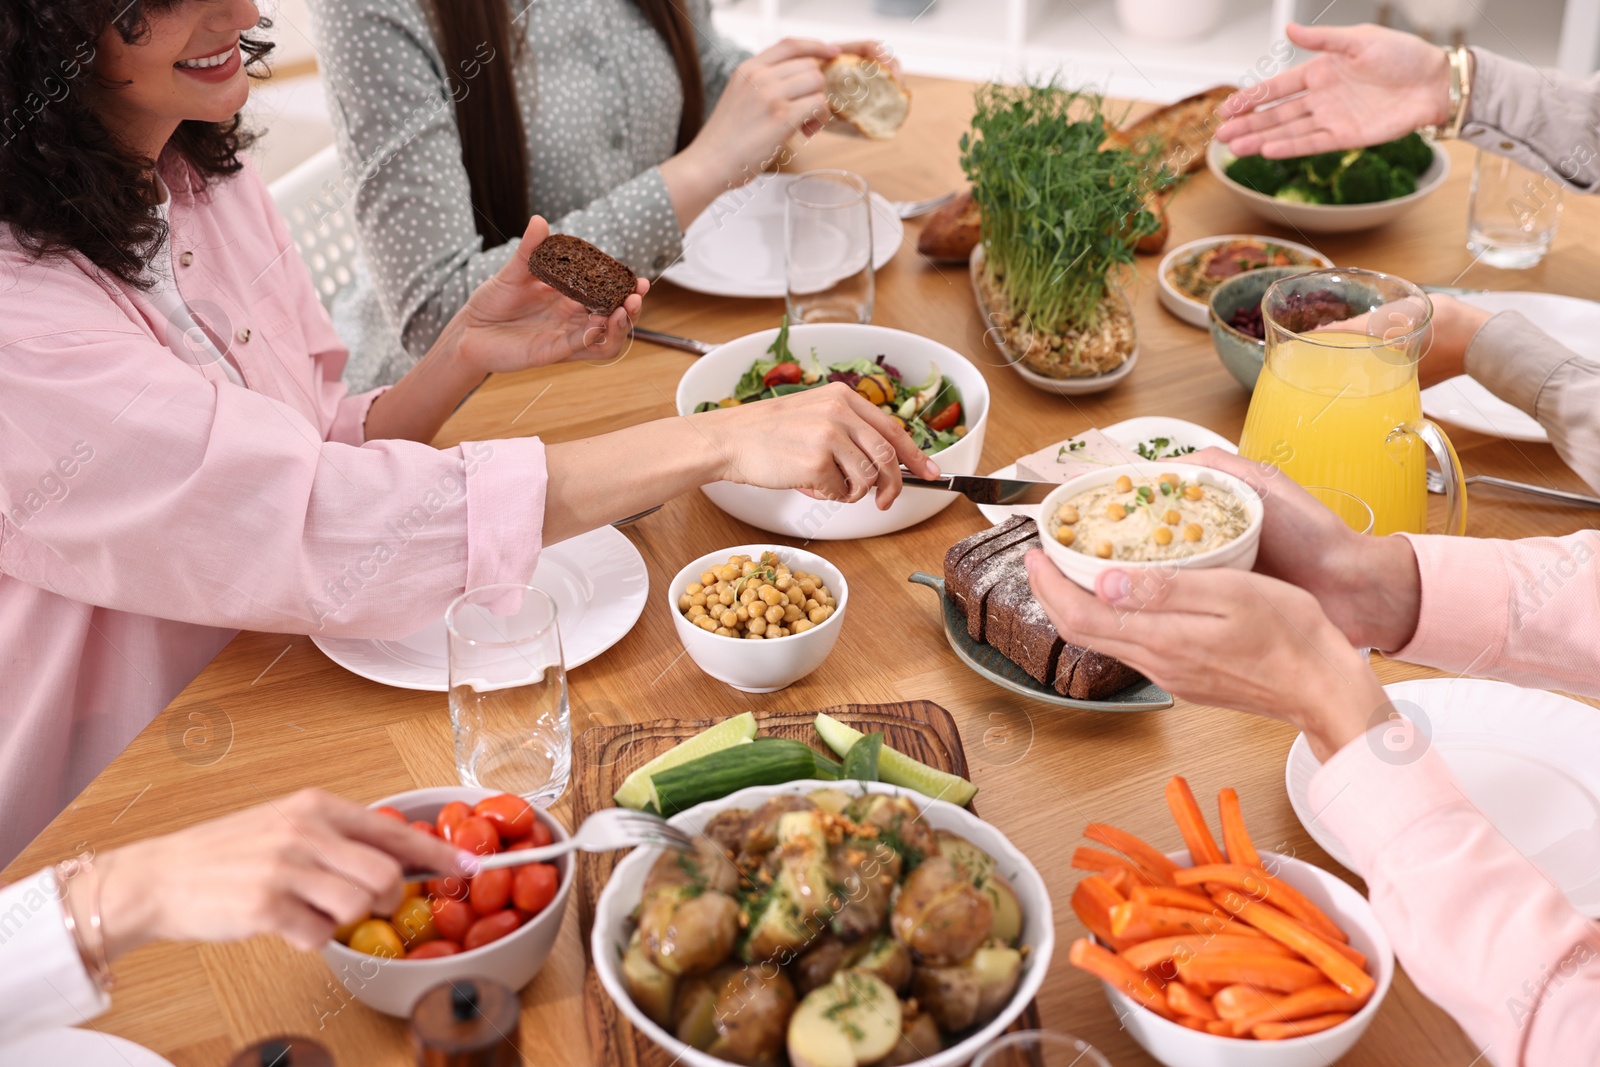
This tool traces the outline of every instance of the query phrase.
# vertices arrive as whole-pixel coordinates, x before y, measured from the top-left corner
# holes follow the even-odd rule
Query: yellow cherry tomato
[[[391,917],[391,923],[408,950],[439,936],[434,925],[431,906],[425,897],[410,897],[403,900]]]
[[[389,922],[381,919],[369,919],[359,924],[350,936],[349,947],[354,951],[385,958],[401,958],[404,954],[404,947],[400,936]]]
[[[336,928],[333,937],[339,943],[348,945],[353,933],[366,919],[359,919],[350,923],[341,925]]]

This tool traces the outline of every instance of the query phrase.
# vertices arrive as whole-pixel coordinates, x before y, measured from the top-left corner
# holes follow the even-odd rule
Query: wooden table
[[[1077,876],[1068,863],[1084,822],[1105,819],[1172,848],[1179,843],[1160,796],[1165,778],[1182,772],[1209,809],[1218,787],[1237,787],[1258,843],[1349,875],[1311,841],[1290,810],[1282,778],[1294,730],[1271,721],[1182,702],[1168,712],[1145,715],[1078,714],[1023,701],[962,668],[946,646],[930,592],[905,582],[912,570],[938,571],[947,546],[984,525],[972,504],[958,500],[932,520],[891,537],[816,545],[851,577],[850,631],[824,668],[776,695],[748,696],[709,680],[681,653],[660,590],[685,560],[720,547],[767,538],[690,493],[626,531],[649,565],[652,598],[635,629],[604,656],[571,674],[574,735],[596,725],[665,716],[716,719],[751,708],[802,710],[837,703],[929,699],[949,708],[960,725],[985,814],[1033,858],[1054,891],[1060,950],[1039,999],[1044,1025],[1086,1037],[1118,1064],[1154,1063],[1120,1030],[1095,981],[1065,964],[1065,943],[1083,932],[1066,901]],[[8,882],[86,845],[102,850],[313,785],[362,800],[454,780],[445,697],[381,687],[334,667],[305,637],[243,633],[0,876]],[[986,343],[964,269],[930,265],[915,254],[915,222],[899,255],[879,273],[876,323],[931,335],[981,363],[995,402],[982,470],[1091,427],[1146,413],[1181,416],[1237,440],[1248,397],[1217,361],[1205,332],[1181,324],[1156,304],[1155,258],[1141,258],[1132,293],[1143,352],[1132,378],[1109,393],[1069,401],[1028,388]],[[316,956],[297,953],[273,938],[232,945],[153,945],[120,960],[114,1010],[93,1024],[151,1047],[182,1067],[222,1064],[236,1047],[277,1032],[315,1035],[349,1067],[410,1063],[405,1027],[348,999]],[[573,366],[494,379],[454,416],[437,443],[533,434],[561,441],[672,414],[674,387],[691,357],[640,343],[612,366]],[[1378,232],[1314,240],[1339,263],[1386,270],[1418,282],[1592,295],[1600,202],[1572,197],[1554,249],[1539,268],[1518,274],[1471,266],[1463,237],[1472,150],[1452,145],[1453,172],[1443,187],[1408,216]],[[904,132],[888,147],[826,133],[799,152],[797,167],[842,166],[862,172],[888,198],[928,197],[961,183],[956,142],[971,113],[970,84],[914,77],[915,106]],[[581,993],[583,960],[573,906],[552,959],[523,994],[525,1059],[532,1064],[587,1064]],[[1458,1027],[1402,976],[1348,1065],[1462,1066],[1478,1055]],[[777,324],[782,302],[712,299],[662,285],[647,299],[645,325],[719,342]],[[1560,535],[1594,525],[1594,514],[1475,490],[1469,523],[1474,536]],[[1455,434],[1468,470],[1581,490],[1551,448]],[[1174,201],[1171,244],[1227,232],[1270,232],[1203,172]],[[1376,660],[1384,681],[1432,675],[1430,670]]]

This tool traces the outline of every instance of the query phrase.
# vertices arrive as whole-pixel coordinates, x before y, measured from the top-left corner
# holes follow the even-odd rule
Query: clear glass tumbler
[[[1110,1067],[1110,1063],[1097,1049],[1080,1039],[1068,1034],[1044,1030],[1024,1030],[1004,1035],[986,1047],[973,1061],[972,1067]]]
[[[571,721],[556,606],[547,594],[528,585],[499,583],[468,591],[452,603],[446,614],[449,651],[449,701],[458,774],[462,784],[521,795],[530,802],[546,807],[562,795],[570,778],[572,755]]]
[[[870,187],[862,176],[843,170],[817,170],[798,175],[787,187],[786,242],[787,310],[790,322],[871,322],[874,303],[873,250]]]
[[[1362,499],[1351,493],[1335,488],[1319,486],[1304,486],[1307,492],[1334,513],[1354,531],[1363,535],[1372,533],[1375,523],[1374,515],[1371,508]]]
[[[1562,211],[1562,188],[1553,175],[1527,169],[1506,158],[1479,149],[1474,167],[1470,191],[1467,249],[1485,264],[1502,269],[1528,269],[1538,264],[1552,245]]]

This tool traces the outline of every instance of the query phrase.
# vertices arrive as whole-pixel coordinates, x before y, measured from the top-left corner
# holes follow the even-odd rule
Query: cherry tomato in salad
[[[536,820],[532,809],[523,798],[509,794],[502,794],[480,801],[473,809],[473,814],[488,820],[496,827],[502,840],[508,841],[529,836],[532,827]]]
[[[410,822],[411,828],[435,837],[440,837],[439,832],[435,824],[427,821],[418,820]]]
[[[480,855],[489,855],[499,851],[500,837],[493,823],[481,816],[468,816],[453,827],[449,840],[459,848]]]
[[[405,958],[409,960],[439,958],[459,954],[462,950],[460,945],[456,941],[445,939],[437,939],[420,945],[408,952]]]
[[[502,910],[493,914],[478,919],[467,932],[462,942],[463,950],[471,950],[499,939],[515,931],[520,925],[519,916],[513,910]]]
[[[444,939],[459,943],[473,924],[479,917],[464,901],[436,898],[431,901],[431,907],[434,929]]]
[[[436,819],[436,826],[440,837],[447,841],[453,841],[452,833],[456,825],[471,815],[471,807],[462,801],[453,801],[446,804],[440,811]]]
[[[435,900],[443,900],[464,901],[468,898],[469,888],[467,880],[456,876],[447,877],[428,880],[425,886],[427,895]]]
[[[352,950],[370,955],[387,958],[401,958],[405,952],[401,937],[390,923],[381,919],[370,919],[361,923],[353,932],[348,945]]]
[[[556,896],[559,885],[559,873],[556,867],[550,864],[534,863],[516,869],[513,886],[512,899],[517,909],[532,914],[537,914],[550,904]]]
[[[550,845],[554,838],[550,830],[544,823],[536,821],[529,835],[507,843],[501,851],[508,851],[544,847]]]
[[[941,409],[925,422],[929,429],[936,432],[940,432],[952,429],[960,422],[962,412],[960,402],[953,402]]]
[[[512,898],[513,875],[511,870],[503,868],[484,871],[470,879],[469,904],[478,915],[485,916],[505,909]]]
[[[763,376],[763,386],[770,387],[782,384],[798,384],[802,377],[802,372],[798,363],[780,362]]]
[[[404,823],[409,823],[411,820],[397,809],[391,806],[385,805],[373,809],[378,813],[398,820]]]
[[[391,922],[408,949],[434,939],[438,936],[434,922],[430,903],[424,897],[412,897],[403,901],[391,917]]]

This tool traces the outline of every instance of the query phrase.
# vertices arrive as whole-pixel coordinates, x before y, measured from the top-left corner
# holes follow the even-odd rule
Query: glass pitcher
[[[1363,499],[1373,512],[1374,534],[1427,531],[1426,453],[1431,450],[1443,474],[1448,506],[1447,533],[1465,533],[1466,489],[1459,461],[1445,433],[1422,415],[1417,370],[1433,309],[1427,295],[1407,281],[1375,272],[1336,268],[1289,276],[1273,284],[1262,299],[1266,362],[1253,394],[1240,444],[1240,455],[1274,465],[1300,483],[1333,487]]]

